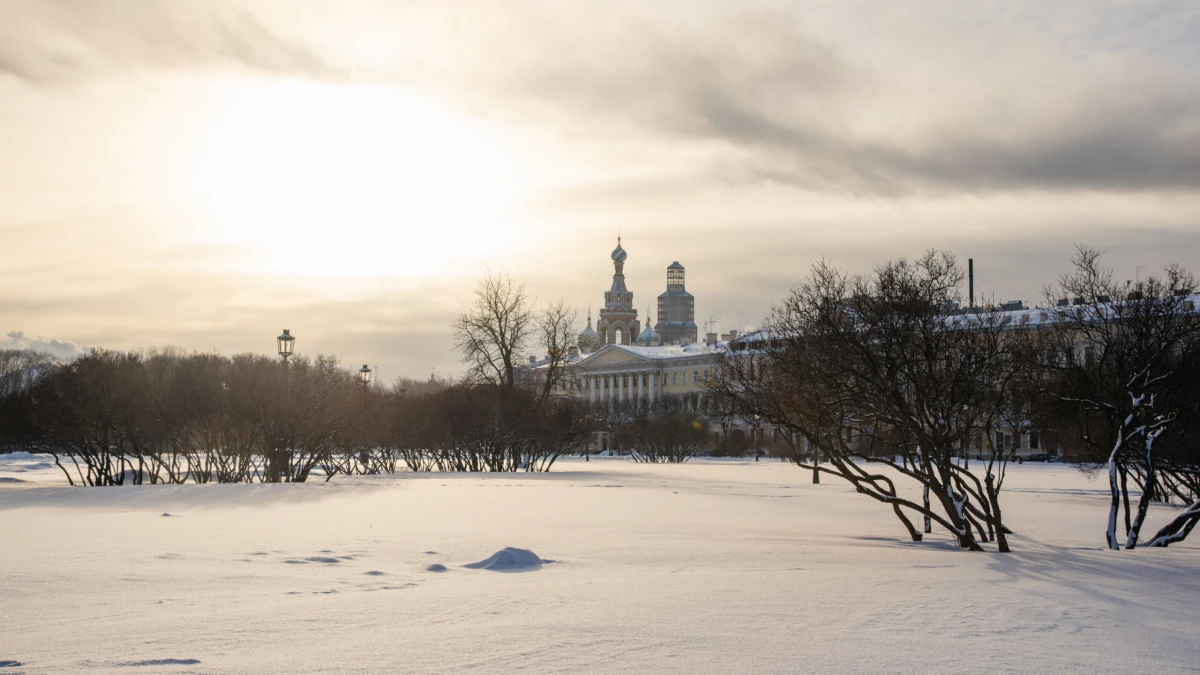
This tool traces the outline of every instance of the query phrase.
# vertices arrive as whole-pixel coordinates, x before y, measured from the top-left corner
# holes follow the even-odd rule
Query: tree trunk
[[[1153,452],[1153,443],[1157,437],[1158,433],[1143,432],[1145,440],[1146,475],[1143,486],[1143,490],[1138,503],[1137,515],[1129,532],[1125,548],[1130,549],[1136,548],[1141,528],[1142,528],[1149,505],[1157,489],[1157,472]],[[1125,508],[1128,514],[1128,507]]]
[[[1197,500],[1157,533],[1148,545],[1154,547],[1165,547],[1172,543],[1176,543],[1185,539],[1200,519],[1200,500]]]
[[[998,500],[998,494],[995,488],[994,475],[990,473],[986,476],[986,487],[991,505],[991,513],[995,526],[995,536],[999,553],[1006,553],[1011,552],[1007,541],[1006,530],[1002,523],[1001,509]]]
[[[923,489],[923,504],[926,510],[931,509],[928,484]],[[924,533],[932,533],[932,525],[930,516],[927,513],[924,517]]]
[[[1118,464],[1115,457],[1117,450],[1115,448],[1109,462],[1109,476],[1111,499],[1110,510],[1106,535],[1108,546],[1111,550],[1119,550],[1119,545],[1116,538],[1116,529],[1121,500],[1118,476]]]
[[[906,528],[913,542],[921,542],[924,536],[919,532],[917,530],[912,523],[903,512],[899,504],[893,504],[894,511],[897,517],[899,518]]]

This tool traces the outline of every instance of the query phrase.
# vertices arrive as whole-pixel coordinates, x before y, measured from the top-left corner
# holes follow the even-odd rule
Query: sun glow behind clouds
[[[198,139],[191,183],[205,239],[250,250],[259,271],[290,274],[424,276],[443,272],[461,262],[498,257],[514,242],[508,211],[528,196],[527,176],[513,166],[514,158],[490,129],[447,110],[422,97],[396,88],[290,80],[240,86]]]

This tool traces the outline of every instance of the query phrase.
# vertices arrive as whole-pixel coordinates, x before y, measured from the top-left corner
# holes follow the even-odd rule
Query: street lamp
[[[294,348],[294,337],[290,335],[289,329],[284,329],[282,334],[277,338],[278,352],[286,365],[287,358],[293,354]]]
[[[359,372],[359,378],[362,383],[366,386],[370,385],[372,372],[368,365],[364,364],[362,368]]]

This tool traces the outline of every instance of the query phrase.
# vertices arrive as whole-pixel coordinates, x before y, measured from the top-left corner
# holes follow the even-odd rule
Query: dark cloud
[[[326,78],[342,75],[305,44],[280,34],[249,12],[221,2],[125,2],[118,0],[93,0],[85,3],[70,0],[8,1],[0,5],[0,72],[34,84],[60,84],[90,76],[124,72],[133,69],[216,67],[231,66],[266,72]]]
[[[719,180],[779,182],[814,189],[890,195],[922,191],[1089,190],[1193,190],[1200,186],[1200,71],[1158,49],[1200,22],[1184,16],[1172,30],[1161,16],[1153,41],[1138,41],[1136,33],[1115,38],[1113,32],[1149,24],[1146,16],[1127,16],[1119,26],[1096,11],[1060,12],[1047,8],[1043,16],[1005,23],[1004,12],[976,9],[950,22],[926,5],[931,36],[942,40],[923,46],[916,35],[903,43],[906,51],[863,57],[873,46],[810,29],[798,8],[728,13],[697,24],[672,15],[594,17],[584,26],[560,22],[544,28],[548,34],[481,68],[473,93],[485,96],[476,106],[487,115],[505,111],[527,123],[536,120],[575,140],[636,141],[661,150],[694,146],[710,153],[706,171]],[[886,40],[890,29],[903,36],[912,26],[864,14],[862,22]]]

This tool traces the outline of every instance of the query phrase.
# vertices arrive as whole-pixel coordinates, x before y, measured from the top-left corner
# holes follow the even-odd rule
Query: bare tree
[[[1200,368],[1200,318],[1189,298],[1196,285],[1195,277],[1179,266],[1167,267],[1162,275],[1123,284],[1114,281],[1111,270],[1099,263],[1102,251],[1081,245],[1072,261],[1074,269],[1060,277],[1057,284],[1046,289],[1053,319],[1055,346],[1041,364],[1056,377],[1050,393],[1060,412],[1075,425],[1078,437],[1091,451],[1091,460],[1108,468],[1111,502],[1105,536],[1110,549],[1119,549],[1118,522],[1124,509],[1125,549],[1136,548],[1151,501],[1179,497],[1189,507],[1151,539],[1151,545],[1164,546],[1185,538],[1200,518],[1200,496],[1195,489],[1200,463],[1193,440],[1174,430],[1193,428],[1200,409],[1200,389],[1195,380]],[[1130,493],[1139,488],[1141,493],[1135,510],[1130,505]]]
[[[573,381],[569,360],[572,348],[575,344],[575,332],[574,327],[578,313],[561,298],[549,304],[537,318],[537,331],[540,343],[545,352],[545,363],[538,368],[539,374],[536,380],[540,388],[540,399],[544,402],[556,395],[569,394],[569,386]]]
[[[631,449],[631,454],[635,462],[650,463],[683,463],[698,453],[707,439],[703,420],[688,413],[673,411],[654,415],[643,413],[624,426],[618,435],[623,445]]]
[[[1008,320],[1002,313],[987,311],[954,312],[963,274],[950,254],[931,252],[916,261],[892,260],[866,276],[849,276],[821,262],[815,265],[809,280],[799,285],[771,314],[758,338],[740,341],[738,350],[723,357],[712,390],[730,401],[744,419],[755,415],[785,431],[785,438],[800,437],[826,461],[809,463],[804,452],[792,454],[800,466],[848,480],[858,491],[890,506],[915,542],[922,538],[907,514],[916,513],[949,530],[963,548],[978,550],[1004,528],[998,506],[998,485],[991,487],[954,459],[966,444],[1008,409],[1020,381],[1017,375],[1027,342],[1008,335]],[[928,490],[930,504],[901,497],[896,481],[897,474]],[[890,467],[891,473],[874,470],[872,464]],[[999,539],[999,550],[1007,551],[1007,541]]]
[[[528,339],[538,329],[532,302],[524,286],[515,284],[507,273],[497,274],[487,273],[475,289],[475,300],[467,310],[452,323],[455,343],[467,368],[467,381],[512,389],[516,382],[519,360],[525,350]]]

